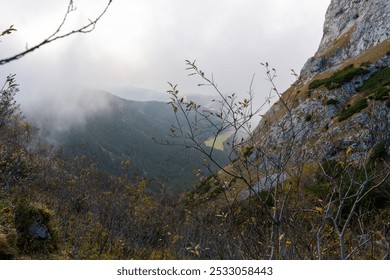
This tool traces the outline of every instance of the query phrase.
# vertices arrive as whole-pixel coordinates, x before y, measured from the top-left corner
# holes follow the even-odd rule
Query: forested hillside
[[[175,120],[175,115],[170,107],[164,102],[147,101],[143,102],[126,100],[106,92],[86,90],[65,100],[47,97],[44,103],[27,113],[28,118],[39,130],[38,136],[44,141],[53,145],[57,149],[63,146],[65,155],[70,156],[86,156],[90,159],[95,161],[98,168],[110,174],[119,175],[121,161],[129,161],[131,165],[131,174],[152,179],[169,186],[174,191],[180,191],[193,188],[196,176],[206,176],[208,172],[204,165],[204,157],[200,154],[185,148],[181,140],[177,138],[173,138],[171,130]],[[227,164],[226,156],[228,151],[219,150],[215,152],[217,159]],[[71,108],[72,113],[61,114],[61,108]],[[204,140],[211,136],[212,132],[205,129]],[[58,108],[52,110],[46,108]]]

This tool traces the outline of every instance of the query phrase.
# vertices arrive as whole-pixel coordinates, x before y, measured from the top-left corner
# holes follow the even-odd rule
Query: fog
[[[188,0],[148,0],[114,0],[111,7],[92,33],[74,36],[54,42],[14,62],[0,66],[0,77],[4,80],[8,74],[15,73],[21,90],[18,99],[29,113],[47,109],[57,116],[57,122],[82,122],[87,115],[104,107],[99,99],[89,95],[89,102],[78,102],[85,94],[84,88],[107,91],[129,99],[142,100],[165,100],[165,91],[169,89],[167,82],[178,83],[180,91],[186,95],[199,94],[203,96],[210,93],[208,89],[198,88],[199,79],[187,76],[185,59],[197,60],[198,66],[208,75],[212,74],[221,90],[227,94],[235,93],[242,94],[248,90],[252,76],[256,72],[254,84],[257,104],[261,104],[269,93],[270,86],[266,81],[260,62],[269,62],[278,72],[276,83],[280,91],[284,91],[295,79],[290,74],[290,68],[299,72],[307,59],[315,53],[322,36],[322,27],[326,10],[331,0],[218,0],[210,1]],[[64,14],[68,1],[38,0],[34,1],[16,0],[9,1],[0,0],[1,7],[6,7],[0,19],[0,30],[4,29],[13,24],[18,31],[0,38],[1,58],[10,56],[43,40],[56,29]],[[93,19],[107,5],[105,0],[80,0],[73,3],[78,9],[70,15],[64,29],[69,31]],[[65,129],[69,124],[61,124]]]
[[[75,89],[66,88],[66,90],[58,89],[54,94],[46,92],[46,94],[40,93],[39,98],[25,97],[22,101],[22,110],[27,120],[33,122],[35,126],[39,128],[39,133],[42,139],[52,144],[57,144],[59,137],[74,127],[83,129],[87,123],[89,118],[93,118],[97,114],[107,115],[111,112],[112,108],[109,95],[104,92],[82,88],[73,88]]]

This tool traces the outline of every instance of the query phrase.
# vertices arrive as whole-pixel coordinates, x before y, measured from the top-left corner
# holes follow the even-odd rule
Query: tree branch
[[[113,0],[109,0],[103,11],[93,20],[89,20],[89,23],[77,29],[68,32],[60,35],[60,33],[66,21],[68,16],[71,12],[75,11],[75,7],[73,5],[73,0],[70,0],[67,10],[61,23],[58,27],[55,32],[45,39],[40,43],[30,48],[26,49],[26,50],[11,57],[4,59],[0,60],[0,65],[6,64],[15,60],[17,60],[34,51],[45,45],[53,42],[59,39],[62,39],[66,37],[70,36],[74,34],[81,33],[83,34],[92,32],[95,28],[97,23],[107,11]]]

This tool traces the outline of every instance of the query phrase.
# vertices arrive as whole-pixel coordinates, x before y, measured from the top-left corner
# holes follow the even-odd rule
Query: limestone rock
[[[325,21],[323,31],[323,36],[318,50],[314,57],[309,59],[302,70],[301,74],[304,78],[308,78],[312,77],[314,73],[322,72],[333,67],[337,67],[344,61],[350,58],[358,56],[366,50],[383,42],[390,38],[390,1],[382,0],[332,0],[325,17]]]
[[[267,160],[275,162],[283,162],[283,154],[290,154],[290,159],[305,162],[312,160],[327,160],[342,157],[346,150],[353,147],[350,157],[354,160],[363,159],[374,145],[382,140],[390,146],[390,110],[389,101],[376,100],[368,93],[359,92],[359,88],[376,72],[385,67],[390,67],[390,1],[380,0],[332,0],[326,14],[324,26],[324,34],[318,50],[314,56],[307,61],[297,82],[282,96],[287,102],[276,102],[266,114],[256,129],[256,146],[267,152]],[[360,67],[366,69],[350,79],[346,79],[336,88],[330,89],[324,86],[312,89],[308,86],[311,81],[322,78],[329,78],[343,66],[354,64],[355,68]],[[343,120],[339,116],[345,110],[363,99],[367,100],[367,107],[358,110]],[[380,47],[380,52],[375,51]]]

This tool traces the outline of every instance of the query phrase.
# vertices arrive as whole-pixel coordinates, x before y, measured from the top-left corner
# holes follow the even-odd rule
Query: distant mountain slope
[[[164,145],[155,142],[173,141],[168,135],[171,126],[175,121],[175,117],[170,106],[165,103],[152,101],[145,102],[125,100],[106,92],[89,91],[78,97],[77,104],[63,114],[60,110],[42,108],[34,112],[30,111],[29,116],[40,129],[40,134],[42,138],[57,146],[64,146],[68,154],[73,155],[85,154],[99,162],[99,166],[109,172],[118,173],[121,161],[130,160],[132,169],[135,175],[143,176],[161,181],[168,179],[175,189],[183,189],[190,188],[195,177],[193,169],[202,167],[202,159],[199,153],[187,150],[180,146]],[[61,101],[55,99],[47,102],[43,107],[55,108],[65,106]],[[223,155],[223,151],[216,151],[219,157]],[[85,111],[82,115],[80,111]]]

